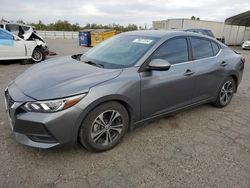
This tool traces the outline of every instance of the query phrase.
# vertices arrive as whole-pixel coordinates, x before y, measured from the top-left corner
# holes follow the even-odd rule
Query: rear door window
[[[215,55],[217,55],[220,49],[218,45],[219,44],[214,43],[216,42],[211,42],[214,54]]]
[[[197,38],[191,37],[191,41],[193,56],[194,60],[206,58],[211,57],[214,55],[213,52],[212,46],[210,41],[205,39],[199,38]]]
[[[27,26],[26,26],[22,26],[22,27],[24,31],[27,31],[31,28]]]
[[[188,51],[187,42],[186,38],[177,38],[175,39],[171,39],[166,42],[152,55],[151,59],[163,59],[167,60],[170,64],[175,64],[183,62],[187,62],[189,60]]]

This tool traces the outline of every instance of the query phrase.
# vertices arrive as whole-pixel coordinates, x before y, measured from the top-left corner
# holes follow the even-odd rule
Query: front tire
[[[37,47],[36,47],[33,52],[32,56],[32,60],[36,63],[37,63],[44,60],[46,56],[42,49]]]
[[[79,134],[79,141],[87,150],[100,152],[108,150],[112,148],[118,144],[122,139],[127,131],[129,126],[129,116],[127,111],[124,106],[117,102],[107,102],[97,107],[89,113],[83,122],[80,129]]]
[[[221,108],[227,106],[231,101],[233,97],[234,93],[236,90],[236,84],[233,78],[232,77],[228,77],[221,85],[219,91],[217,95],[217,99],[216,100],[213,104],[215,106]]]

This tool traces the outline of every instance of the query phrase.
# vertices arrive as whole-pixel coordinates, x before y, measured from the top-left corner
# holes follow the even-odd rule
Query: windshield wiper
[[[81,61],[83,62],[94,66],[104,68],[104,65],[102,64],[98,64],[92,61]]]

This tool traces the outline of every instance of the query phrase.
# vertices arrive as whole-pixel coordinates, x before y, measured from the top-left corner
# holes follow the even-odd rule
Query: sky
[[[46,24],[55,22],[60,19],[63,20],[67,20],[72,23],[78,22],[81,26],[83,26],[88,23],[107,24],[117,23],[116,24],[126,25],[130,23],[143,26],[147,24],[148,28],[152,25],[152,21],[157,20],[164,20],[174,18],[189,18],[192,16],[196,16],[203,20],[222,21],[229,17],[245,11],[250,10],[250,0],[209,0],[205,1],[201,0],[87,0],[89,1],[81,0],[0,0],[0,19],[2,18],[13,21],[22,20],[29,23],[41,20]]]

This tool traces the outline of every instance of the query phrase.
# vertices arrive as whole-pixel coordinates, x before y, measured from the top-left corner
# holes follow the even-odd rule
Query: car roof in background
[[[0,24],[3,25],[16,25],[29,27],[33,27],[33,26],[25,24],[18,23],[12,22],[4,22],[0,21]]]

